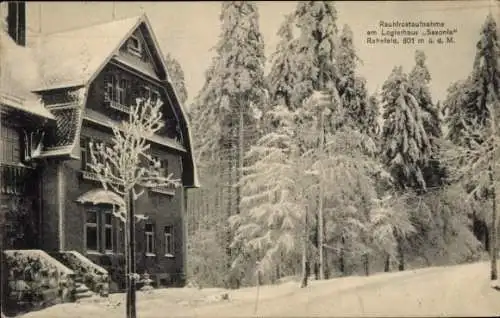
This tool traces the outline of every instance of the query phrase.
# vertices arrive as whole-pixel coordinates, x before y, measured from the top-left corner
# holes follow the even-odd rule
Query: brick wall
[[[184,270],[183,266],[184,261],[183,221],[182,217],[183,209],[184,188],[177,188],[174,196],[145,190],[143,194],[135,203],[135,214],[145,214],[154,223],[155,231],[155,256],[145,256],[145,221],[136,222],[136,250],[137,272],[142,274],[145,270],[149,273],[167,273],[175,277],[180,277]],[[77,198],[88,191],[101,187],[100,182],[82,179],[80,171],[81,163],[78,159],[65,162],[64,167],[66,184],[65,217],[65,235],[66,249],[78,251],[85,255],[86,253],[84,244],[85,205],[76,202]],[[170,153],[166,149],[155,148],[154,151],[166,157],[169,162],[169,171],[173,173],[175,178],[180,178],[182,170],[180,154]],[[82,131],[82,136],[93,137],[103,140],[110,138],[110,134],[96,127],[84,124]],[[165,245],[164,230],[165,226],[173,226],[174,252],[174,257],[165,256]],[[86,255],[96,263],[100,263],[103,258],[98,255]]]

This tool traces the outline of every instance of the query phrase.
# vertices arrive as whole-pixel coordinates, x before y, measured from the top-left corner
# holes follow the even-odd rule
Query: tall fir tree
[[[489,101],[493,98],[498,99],[500,87],[500,68],[498,60],[500,53],[498,38],[498,31],[495,19],[489,14],[481,30],[481,36],[476,45],[476,55],[473,64],[473,69],[470,75],[466,79],[453,83],[448,89],[448,94],[444,104],[447,113],[446,120],[449,132],[447,137],[455,144],[469,145],[470,143],[464,133],[467,126],[473,123],[476,125],[485,126],[490,116],[490,112],[487,106]]]
[[[232,221],[236,230],[233,244],[240,247],[241,252],[235,260],[232,267],[239,268],[249,266],[255,269],[254,265],[256,260],[267,276],[273,276],[272,270],[281,265],[284,260],[292,256],[297,257],[296,248],[301,243],[302,223],[305,203],[302,196],[301,187],[302,171],[297,167],[299,151],[295,140],[294,113],[290,111],[286,105],[278,105],[269,111],[265,119],[267,131],[250,149],[247,155],[252,161],[251,165],[245,168],[246,174],[242,179],[243,191],[243,209],[241,214],[232,217]]]
[[[296,42],[295,63],[296,73],[299,75],[294,85],[294,94],[291,99],[291,103],[297,108],[307,105],[307,101],[315,92],[326,91],[331,95],[333,103],[324,104],[320,107],[326,106],[330,108],[327,116],[323,110],[313,111],[314,115],[308,119],[304,117],[299,118],[300,125],[304,125],[304,121],[318,119],[322,119],[316,122],[321,144],[324,144],[325,133],[332,132],[334,125],[332,115],[340,105],[336,84],[338,76],[336,66],[337,37],[338,33],[337,24],[337,11],[332,1],[299,1],[297,5],[294,16],[298,33],[298,37]],[[316,217],[316,234],[318,238],[314,240],[318,245],[323,235],[322,226],[322,194],[318,198],[318,211]],[[314,266],[316,278],[322,278],[326,271],[323,265],[323,247],[320,245],[318,263]],[[301,144],[302,151],[307,151],[307,147]],[[319,184],[320,189],[324,188]]]
[[[295,61],[296,71],[299,76],[294,86],[295,93],[291,101],[295,106],[300,107],[306,98],[312,95],[313,91],[330,90],[334,89],[337,80],[336,59],[336,51],[337,35],[338,31],[336,23],[337,19],[337,11],[332,1],[300,1],[297,5],[294,15],[299,34],[296,45]]]
[[[415,98],[421,111],[424,129],[429,139],[431,147],[431,152],[427,161],[422,168],[426,187],[437,187],[441,186],[444,180],[444,172],[439,162],[439,142],[442,135],[442,131],[439,110],[433,102],[429,86],[431,80],[431,76],[426,64],[426,56],[423,51],[417,50],[415,54],[415,65],[410,73],[408,78],[409,82],[409,91]]]
[[[418,189],[425,189],[426,185],[422,169],[423,164],[427,161],[432,151],[432,147],[430,139],[425,129],[425,123],[424,116],[416,98],[412,94],[407,75],[403,71],[402,67],[395,67],[391,74],[382,87],[382,101],[384,122],[382,136],[382,156],[389,169],[393,175],[398,188],[402,190],[409,188]]]
[[[356,53],[353,41],[353,35],[352,31],[348,25],[344,25],[340,37],[336,63],[338,71],[338,76],[337,87],[341,103],[344,113],[344,117],[348,124],[364,133],[370,133],[376,129],[374,125],[378,116],[377,109],[371,107],[376,105],[370,102],[370,98],[367,91],[366,84],[366,80],[356,74],[357,65],[361,62]]]
[[[276,48],[276,51],[272,54],[271,59],[272,65],[268,77],[268,82],[271,100],[271,104],[281,104],[279,99],[283,99],[284,104],[289,108],[293,110],[294,106],[291,101],[294,94],[294,85],[298,77],[297,71],[294,60],[296,51],[297,41],[294,36],[294,16],[291,14],[285,17],[285,20],[280,27],[277,34],[281,39]]]
[[[459,174],[466,178],[467,188],[477,200],[487,200],[491,202],[491,215],[484,220],[487,230],[484,236],[489,239],[488,249],[491,255],[491,265],[490,276],[492,280],[496,280],[498,276],[497,270],[498,236],[497,207],[498,175],[500,174],[498,160],[500,143],[498,122],[500,118],[500,69],[499,60],[500,54],[499,33],[495,19],[489,13],[481,30],[481,36],[476,45],[476,55],[474,61],[472,73],[461,85],[455,85],[450,91],[446,106],[450,107],[448,122],[450,126],[451,137],[457,146],[459,153],[464,154],[459,161]],[[480,222],[474,213],[473,217],[476,224]],[[459,93],[456,88],[468,88]]]
[[[206,83],[199,95],[198,104],[209,109],[204,112],[217,121],[214,139],[220,164],[220,193],[219,198],[221,209],[227,218],[240,212],[241,194],[241,189],[238,185],[241,179],[244,162],[244,154],[248,150],[250,142],[257,136],[257,116],[267,104],[267,92],[264,74],[264,65],[265,61],[263,37],[260,32],[258,8],[254,2],[244,1],[230,1],[222,3],[220,18],[221,24],[221,32],[218,42],[215,47],[216,55],[210,68],[206,75]],[[227,254],[227,263],[229,268],[233,258],[230,247],[231,239],[231,234],[228,229],[226,234]],[[230,283],[227,284],[237,287],[238,282]]]
[[[188,98],[188,93],[185,84],[185,77],[184,72],[180,63],[168,52],[165,56],[165,61],[174,87],[182,104],[184,105]]]

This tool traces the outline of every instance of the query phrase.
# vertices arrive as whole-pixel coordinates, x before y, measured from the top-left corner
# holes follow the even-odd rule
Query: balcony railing
[[[25,166],[21,164],[7,163],[0,163],[0,170],[1,190],[0,188],[1,193],[10,194],[24,194],[28,183],[34,181],[30,179],[33,175],[33,169],[29,167]]]
[[[86,170],[82,170],[81,172],[82,176],[83,179],[96,181],[100,181],[100,180],[97,174],[94,172]]]
[[[105,96],[104,101],[110,108],[114,109],[127,114],[130,114],[130,107],[124,105],[116,101],[110,99],[109,97]]]
[[[153,192],[169,195],[174,196],[175,194],[176,188],[174,184],[167,186],[161,186],[153,187],[143,184],[141,185]],[[85,170],[80,170],[83,179],[88,180],[96,181],[100,182],[101,181],[96,173],[91,171]]]
[[[176,189],[174,185],[170,185],[172,186],[164,187],[152,187],[149,189],[153,192],[165,194],[173,196],[175,193]]]

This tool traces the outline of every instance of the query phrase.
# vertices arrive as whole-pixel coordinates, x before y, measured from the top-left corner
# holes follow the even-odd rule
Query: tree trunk
[[[319,191],[318,214],[318,238],[319,260],[319,279],[323,280],[325,279],[324,258],[324,218],[323,211],[324,189],[323,181],[324,175],[323,163],[324,155],[324,112],[322,111],[320,115],[320,132],[319,136],[320,140],[319,147],[320,145],[319,176],[320,180],[319,185]]]
[[[489,169],[489,176],[491,184],[492,215],[491,234],[490,244],[491,246],[491,263],[490,280],[497,280],[498,276],[497,269],[498,245],[497,232],[497,223],[496,218],[497,220],[496,194],[496,190],[494,180],[494,173],[492,168],[490,164]]]
[[[243,171],[244,155],[244,116],[242,108],[242,102],[240,102],[239,113],[238,137],[238,153],[237,157],[236,178],[236,182],[239,184],[241,180]],[[241,196],[241,185],[236,186],[236,214],[240,214]]]
[[[235,193],[236,191],[235,213],[240,215],[241,211],[241,206],[242,192],[240,183],[242,178],[243,173],[244,159],[244,123],[243,102],[239,102],[239,121],[237,129],[238,136],[237,149],[238,150],[236,160],[235,175],[236,179],[235,182],[236,186]],[[238,289],[240,286],[240,276],[232,278],[234,279],[234,288]]]
[[[302,261],[302,279],[300,287],[302,288],[307,287],[308,283],[308,279],[310,268],[308,257],[309,234],[309,229],[308,214],[309,212],[306,208],[304,219],[304,229],[303,240]]]
[[[398,259],[399,261],[398,266],[398,270],[400,271],[404,271],[405,269],[405,260],[404,255],[403,244],[402,240],[399,240],[398,243]]]
[[[390,272],[390,255],[387,254],[385,260],[384,272]]]
[[[135,224],[135,216],[134,205],[133,190],[131,189],[128,195],[128,202],[127,200],[129,211],[128,210],[129,230],[129,252],[128,250],[129,258],[129,262],[127,279],[128,283],[127,312],[127,318],[136,318],[136,309],[135,276]]]
[[[368,254],[364,254],[363,257],[363,262],[365,275],[368,276],[370,275],[369,266],[369,256]]]
[[[345,246],[345,240],[342,236],[341,241],[340,255],[339,257],[340,269],[339,269],[343,276],[344,274],[345,276],[345,250],[344,252]]]
[[[232,281],[231,268],[232,262],[231,239],[231,230],[229,224],[229,219],[233,213],[233,189],[235,182],[233,176],[235,163],[234,165],[235,153],[234,148],[235,144],[236,126],[232,117],[230,119],[230,125],[229,136],[227,137],[223,146],[225,166],[224,175],[226,182],[223,182],[223,186],[226,190],[224,191],[225,197],[224,197],[226,213],[225,219],[226,229],[225,238],[226,260],[226,288],[232,288]]]

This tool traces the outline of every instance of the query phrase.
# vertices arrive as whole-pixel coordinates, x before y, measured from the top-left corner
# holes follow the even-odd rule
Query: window
[[[87,210],[85,228],[86,226],[86,249],[89,251],[99,251],[99,246],[98,223],[98,214],[96,209]]]
[[[1,144],[1,148],[0,161],[4,163],[19,163],[21,160],[21,140],[19,132],[14,128],[1,124],[1,132],[0,136]]]
[[[91,159],[89,154],[90,150],[89,148],[88,141],[86,138],[81,138],[80,141],[80,146],[81,166],[81,170],[83,171],[87,171],[88,167],[87,165],[90,161]]]
[[[109,252],[109,251],[113,252],[113,218],[112,211],[108,210],[104,212],[104,250]]]
[[[155,255],[154,236],[154,225],[150,223],[147,223],[145,226],[146,249],[146,255]]]
[[[122,105],[126,105],[126,98],[127,80],[125,79],[120,79],[117,89],[117,97],[115,101]]]
[[[135,36],[131,36],[127,43],[127,46],[129,50],[129,52],[133,53],[135,55],[139,55],[140,57],[142,50],[142,48],[140,40]]]
[[[159,97],[159,92],[153,89],[152,91],[151,89],[151,102],[152,104],[156,104],[158,102],[160,95]]]
[[[114,217],[111,207],[105,207],[99,206],[88,209],[86,213],[85,230],[85,244],[87,251],[102,253],[106,252],[107,253],[117,252],[119,244],[124,242],[120,237],[122,232],[118,233],[121,229],[118,223],[114,221]],[[122,251],[123,247],[120,248]]]
[[[150,162],[151,169],[157,169],[159,172],[160,176],[164,177],[168,177],[169,172],[168,169],[168,159],[162,158],[155,156],[154,156],[151,158],[155,161],[154,162]],[[159,166],[156,166],[155,168],[155,162],[159,162]]]
[[[129,83],[127,79],[118,77],[117,75],[111,74],[107,74],[104,79],[104,83],[105,91],[104,101],[109,104],[110,107],[128,114],[130,110],[127,104],[128,102],[128,91]]]
[[[160,162],[160,172],[161,176],[166,177],[168,177],[169,172],[168,169],[168,159],[162,159]]]
[[[151,98],[151,89],[149,87],[145,86],[144,86],[142,91],[142,95],[145,100],[147,100]]]
[[[165,256],[173,256],[174,254],[173,234],[173,227],[171,226],[165,226],[164,230],[165,246]]]
[[[104,81],[105,93],[105,101],[111,101],[115,100],[115,92],[114,94],[115,88],[114,90],[115,84],[115,78],[113,75],[109,74],[105,77]]]

